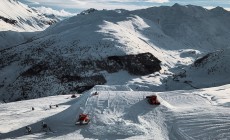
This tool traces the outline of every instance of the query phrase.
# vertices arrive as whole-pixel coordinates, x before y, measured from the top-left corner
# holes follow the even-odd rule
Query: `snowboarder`
[[[26,126],[25,128],[26,130],[27,135],[28,134],[32,133],[32,128],[30,126]]]
[[[32,107],[32,112],[34,109],[34,107]]]

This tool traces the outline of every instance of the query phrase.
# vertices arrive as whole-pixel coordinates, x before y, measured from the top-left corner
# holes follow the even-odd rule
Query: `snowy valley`
[[[163,6],[131,11],[121,9],[113,10],[103,10],[89,9],[77,15],[61,21],[40,15],[25,5],[13,0],[2,0],[0,10],[12,4],[21,7],[21,17],[15,13],[10,19],[11,24],[0,18],[1,31],[0,64],[0,113],[1,117],[0,130],[0,139],[127,139],[184,140],[203,139],[207,140],[218,139],[230,139],[229,113],[230,93],[230,80],[229,76],[230,68],[230,12],[220,7],[209,10],[202,7],[191,5],[184,5]],[[80,113],[89,114],[90,120],[89,125],[74,125]],[[157,95],[161,105],[157,106],[148,104],[146,96]],[[41,124],[44,120],[51,128],[50,132],[41,132]],[[25,128],[28,124],[32,129],[32,133],[25,136]],[[16,39],[9,43],[5,41],[6,37]],[[6,18],[10,17],[0,13],[0,16]],[[76,95],[76,98],[71,98],[71,95]],[[50,22],[54,23],[48,28]],[[93,95],[96,91],[99,95]],[[36,108],[31,111],[31,107]],[[6,31],[10,29],[14,31]]]

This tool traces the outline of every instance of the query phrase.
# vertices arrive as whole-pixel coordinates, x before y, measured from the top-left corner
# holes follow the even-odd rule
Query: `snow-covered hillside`
[[[51,26],[44,31],[34,34],[36,35],[23,43],[0,51],[0,139],[136,139],[171,140],[209,140],[216,139],[221,140],[230,139],[230,121],[229,117],[230,95],[230,80],[229,76],[230,68],[230,35],[230,13],[219,7],[209,10],[196,6],[191,5],[183,6],[176,4],[170,7],[164,6],[132,11],[122,10],[101,10],[91,9],[84,11],[76,16],[66,19]],[[88,113],[91,121],[88,125],[74,125],[80,113]],[[145,97],[149,95],[157,95],[160,106],[150,105]],[[42,122],[46,122],[49,128],[48,132],[43,132],[41,128]],[[29,126],[33,129],[31,134],[26,134],[25,126]],[[12,4],[24,6],[14,0],[4,1]],[[10,36],[14,37],[15,32],[5,32]],[[72,94],[76,94],[76,98],[72,98]],[[19,28],[21,25],[11,25]],[[27,36],[31,34],[22,34]]]
[[[14,31],[25,31],[29,32],[34,31],[39,31],[43,30],[49,26],[50,25],[58,21],[59,20],[55,18],[53,19],[45,17],[43,14],[37,12],[30,8],[26,5],[21,3],[16,0],[1,0],[0,5],[0,30],[3,31],[11,30]]]
[[[183,45],[183,48],[187,48],[200,50],[203,52],[209,52],[210,50],[214,51],[220,48],[224,48],[229,47],[230,39],[229,41],[230,16],[230,12],[220,7],[216,7],[216,8],[209,10],[199,6],[189,5],[184,6],[176,4],[171,7],[166,6],[158,7],[154,7],[146,9],[134,11],[134,13],[142,17],[158,23],[162,31],[168,36],[179,42]]]
[[[58,22],[60,20],[54,16],[55,17],[47,17],[47,16],[32,9],[26,5],[21,3],[16,0],[1,0],[0,3],[0,43],[0,50],[6,48],[19,44],[26,41],[27,40],[32,37],[34,33],[30,33],[32,32],[41,31],[45,29],[54,23]]]
[[[128,88],[123,86],[99,86],[85,93],[81,96],[74,99],[70,98],[70,95],[64,95],[17,102],[14,103],[2,104],[0,110],[1,119],[0,122],[0,138],[17,139],[105,139],[140,139],[163,140],[181,140],[204,139],[229,139],[230,135],[229,131],[230,127],[229,111],[230,95],[229,97],[230,85],[200,90],[194,90],[163,92],[142,92],[132,91]],[[80,113],[88,113],[91,120],[88,125],[74,125]],[[157,95],[161,103],[159,106],[150,105],[145,98],[148,95]],[[47,123],[51,131],[45,132],[41,131],[41,125],[43,121]],[[32,134],[26,134],[25,126],[29,125],[32,129]],[[92,95],[96,90],[100,95]],[[50,110],[49,104],[54,105]],[[33,106],[35,110],[31,110]]]
[[[183,6],[176,4],[171,7],[156,7],[140,10],[133,11],[119,10],[89,10],[81,13],[83,13],[60,22],[40,33],[27,42],[12,48],[1,51],[0,61],[1,63],[0,88],[1,98],[7,101],[11,101],[35,98],[44,96],[82,92],[89,89],[98,84],[124,84],[135,90],[162,91],[180,89],[189,89],[207,87],[214,85],[213,81],[215,81],[215,85],[222,85],[230,82],[229,77],[225,80],[221,80],[222,77],[228,77],[229,65],[222,71],[221,75],[215,74],[219,80],[207,80],[213,76],[207,73],[203,81],[199,80],[204,74],[198,70],[205,72],[204,68],[192,68],[195,60],[209,53],[218,50],[226,50],[230,43],[229,29],[230,17],[230,13],[220,8],[208,10],[201,7],[189,5]],[[230,56],[225,54],[226,58],[216,60],[216,62],[220,61],[224,65]],[[188,79],[183,79],[186,75]],[[184,71],[188,72],[185,75]]]

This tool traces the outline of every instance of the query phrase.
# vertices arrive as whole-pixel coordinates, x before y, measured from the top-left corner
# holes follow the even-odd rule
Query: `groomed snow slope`
[[[183,91],[161,92],[160,93],[127,91],[120,91],[119,86],[111,87],[103,87],[87,92],[80,97],[72,100],[68,99],[64,96],[59,96],[57,97],[59,101],[55,102],[55,97],[51,97],[33,100],[34,102],[29,101],[25,101],[6,104],[3,104],[1,109],[7,110],[1,113],[2,118],[1,127],[11,125],[11,119],[23,118],[27,117],[28,121],[26,122],[20,119],[19,123],[12,128],[0,129],[1,134],[0,138],[27,139],[142,139],[165,140],[181,140],[204,139],[230,139],[229,129],[230,131],[229,107],[230,99],[229,97],[230,85],[218,87],[199,90]],[[35,101],[43,101],[55,103],[55,104],[60,102],[60,98],[68,102],[60,104],[58,108],[44,111],[45,110],[36,109],[42,105]],[[90,125],[76,126],[74,124],[78,115],[83,112],[84,113],[88,113],[91,119]],[[144,96],[157,94],[161,104],[160,106],[149,105]],[[41,123],[42,120],[48,124],[53,132],[44,133],[40,131]],[[31,125],[34,133],[29,135],[24,135],[25,127],[27,125]],[[28,111],[28,103],[36,108],[34,111]],[[92,95],[96,90],[100,94],[95,96]],[[70,105],[70,107],[65,109],[66,105]],[[113,91],[107,90],[105,89],[113,89]],[[49,113],[51,117],[47,117]],[[120,89],[127,89],[123,87]]]

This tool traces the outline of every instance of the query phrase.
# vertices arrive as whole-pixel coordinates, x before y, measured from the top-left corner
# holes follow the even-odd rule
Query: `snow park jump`
[[[0,112],[1,116],[3,120],[0,129],[1,132],[0,139],[54,139],[70,139],[74,138],[79,139],[129,139],[172,140],[188,140],[192,137],[199,139],[206,138],[217,135],[219,131],[227,137],[230,135],[225,128],[229,128],[228,124],[230,123],[229,114],[229,110],[225,107],[221,107],[221,101],[223,104],[227,101],[221,99],[224,99],[229,91],[230,90],[221,90],[227,93],[216,96],[220,89],[225,88],[223,87],[212,88],[213,93],[216,97],[216,101],[212,100],[208,101],[209,97],[206,93],[210,90],[210,88],[201,91],[191,90],[189,94],[186,91],[149,92],[143,91],[133,91],[130,89],[124,87],[114,86],[98,86],[80,96],[76,98],[69,98],[69,95],[63,95],[43,98],[18,102],[16,107],[14,104],[3,104],[2,107],[7,109],[10,111],[4,113]],[[53,131],[41,131],[41,120],[46,122]],[[44,110],[43,107],[49,105],[51,99],[53,104],[58,104],[59,108],[48,110]],[[11,118],[17,118],[18,121],[10,128],[6,128],[2,125],[7,125],[12,126],[8,123]],[[32,129],[32,133],[27,133],[25,136],[25,126],[29,125]],[[32,104],[36,106],[36,110],[32,111],[28,108],[28,104]],[[20,110],[12,114],[12,110],[17,110],[19,106]],[[100,93],[96,96],[92,96],[96,91]],[[145,101],[148,99],[153,106],[148,105],[150,104]],[[218,114],[218,112],[226,112],[223,114]],[[44,101],[44,105],[40,103]],[[209,111],[211,107],[213,111]],[[213,126],[211,130],[209,126]],[[156,105],[160,103],[160,106]]]

